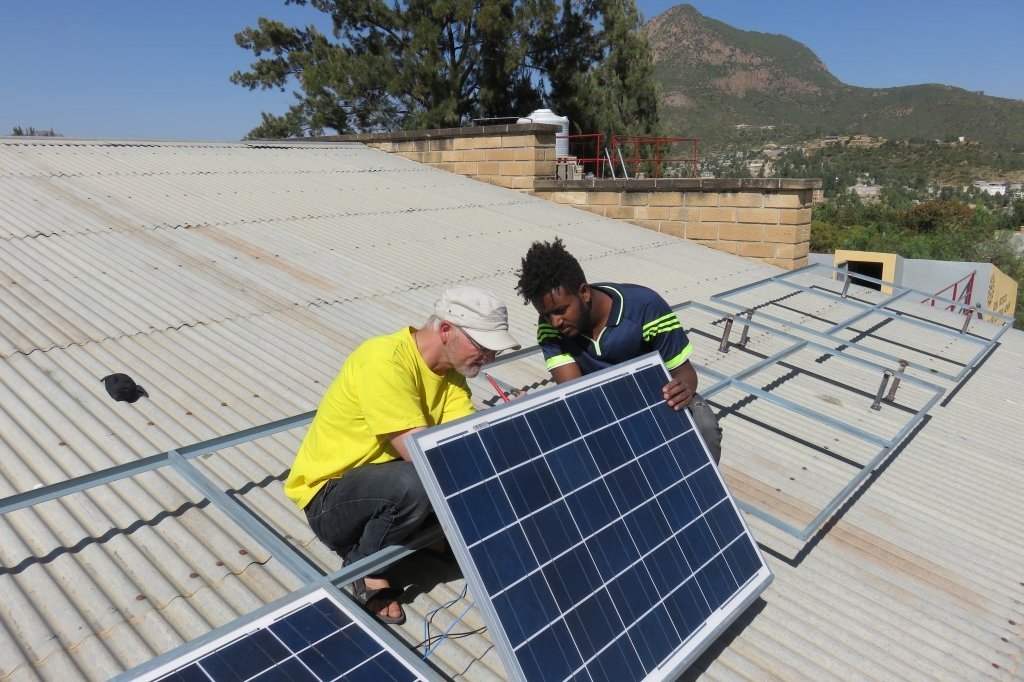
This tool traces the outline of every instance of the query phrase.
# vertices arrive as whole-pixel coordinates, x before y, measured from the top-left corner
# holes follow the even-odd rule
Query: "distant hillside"
[[[866,134],[893,139],[928,140],[964,136],[992,145],[1024,145],[1024,101],[992,97],[949,86],[932,84],[878,89],[848,86],[838,80],[808,47],[785,36],[740,30],[700,14],[694,7],[685,4],[674,7],[649,21],[644,28],[652,45],[656,63],[655,75],[663,90],[662,118],[670,134],[703,138],[710,147],[723,146],[764,130],[764,135],[778,141],[795,141],[828,134]]]

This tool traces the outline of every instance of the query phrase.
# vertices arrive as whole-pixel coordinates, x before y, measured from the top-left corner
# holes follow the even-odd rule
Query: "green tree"
[[[26,136],[49,137],[56,137],[61,136],[54,132],[52,128],[48,130],[38,130],[31,126],[24,128],[20,126],[14,126],[11,133],[12,136]]]
[[[593,34],[572,33],[574,39],[595,46],[596,50],[588,55],[582,46],[578,51],[594,65],[591,69],[576,69],[577,75],[568,91],[574,98],[574,102],[562,104],[562,92],[558,88],[552,90],[551,101],[560,110],[571,111],[580,130],[603,133],[607,137],[616,134],[652,136],[660,134],[659,113],[660,91],[654,79],[653,53],[646,37],[640,31],[642,19],[634,0],[597,0],[592,13],[601,21],[601,30],[592,29]]]
[[[616,132],[654,131],[657,123],[657,101],[650,50],[638,34],[639,17],[634,0],[563,0],[561,7],[554,0],[351,0],[284,0],[290,4],[308,4],[332,17],[334,41],[312,27],[296,28],[265,18],[235,35],[235,42],[256,57],[249,70],[232,73],[231,82],[252,89],[285,89],[294,81],[297,101],[284,115],[266,114],[249,137],[319,134],[328,129],[338,132],[459,126],[471,118],[525,114],[546,103],[567,116],[583,130],[594,130],[600,115],[608,117]]]

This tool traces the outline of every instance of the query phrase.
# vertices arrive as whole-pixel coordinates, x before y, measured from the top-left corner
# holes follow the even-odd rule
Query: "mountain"
[[[724,146],[755,133],[776,141],[797,141],[830,134],[864,134],[892,139],[927,140],[963,136],[992,145],[1024,145],[1024,101],[993,97],[945,85],[929,84],[888,88],[865,88],[846,85],[837,79],[808,47],[785,36],[740,30],[700,14],[694,7],[683,3],[650,20],[643,29],[652,46],[655,58],[655,76],[662,88],[662,119],[670,135],[703,138],[706,147]]]

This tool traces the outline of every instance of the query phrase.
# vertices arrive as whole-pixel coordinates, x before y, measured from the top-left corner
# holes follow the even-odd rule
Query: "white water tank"
[[[555,114],[551,109],[537,109],[527,116],[518,119],[517,123],[538,123],[558,125],[562,128],[560,136],[556,136],[555,147],[557,158],[565,158],[569,156],[569,142],[568,138],[569,130],[569,118]]]

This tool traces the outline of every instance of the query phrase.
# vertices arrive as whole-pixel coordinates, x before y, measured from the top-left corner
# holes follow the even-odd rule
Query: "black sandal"
[[[354,581],[351,586],[354,598],[364,609],[382,623],[390,625],[403,625],[406,621],[406,614],[402,605],[398,600],[404,592],[402,588],[390,587],[375,589],[368,588],[363,577]],[[372,609],[369,605],[372,600],[377,600],[378,604],[383,601],[386,607],[393,601],[398,604],[400,612],[399,617],[383,616],[379,614],[380,608]]]

